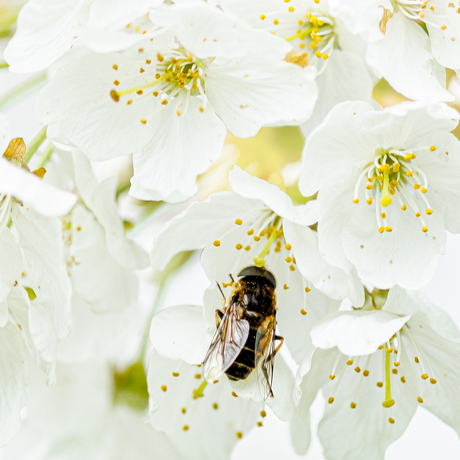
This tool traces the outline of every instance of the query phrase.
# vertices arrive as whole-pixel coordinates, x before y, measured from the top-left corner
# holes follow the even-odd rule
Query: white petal
[[[24,204],[31,207],[39,213],[45,216],[60,216],[65,214],[71,209],[77,198],[75,195],[58,189],[48,184],[35,175],[24,170],[14,165],[5,159],[0,157],[0,189],[2,193],[11,195],[24,202]]]
[[[294,206],[290,197],[276,186],[266,181],[250,175],[237,166],[235,166],[229,174],[229,181],[233,191],[247,198],[260,200],[277,215],[295,223],[299,225],[307,226],[316,223],[318,219],[316,205],[313,201],[304,206]]]
[[[148,383],[150,399],[150,421],[155,429],[167,433],[184,457],[200,459],[213,459],[217,458],[228,459],[232,449],[238,440],[237,433],[241,433],[244,437],[255,426],[261,405],[241,398],[235,398],[231,395],[232,389],[225,380],[215,384],[209,384],[204,388],[203,397],[193,399],[193,390],[198,388],[203,381],[195,377],[201,375],[200,368],[188,364],[179,360],[171,360],[161,357],[154,351],[150,358],[148,377]],[[173,374],[178,372],[179,376],[174,378]]]
[[[23,252],[25,261],[25,271],[29,285],[34,291],[40,304],[46,308],[53,323],[56,336],[61,339],[68,334],[71,320],[70,303],[71,288],[64,261],[61,222],[58,218],[43,217],[21,206],[15,206],[12,213],[12,217],[19,244]]]
[[[112,257],[116,259],[118,263],[126,268],[137,269],[145,268],[148,264],[148,257],[145,251],[134,242],[126,238],[123,225],[120,219],[118,207],[116,201],[116,190],[118,181],[115,176],[106,179],[97,185],[97,183],[88,160],[80,152],[73,152],[73,160],[75,168],[75,179],[76,185],[87,207],[93,212],[95,217],[105,230],[105,235],[107,247]]]
[[[240,218],[244,220],[245,216],[254,215],[263,208],[263,203],[259,201],[246,199],[232,192],[222,192],[210,196],[206,201],[193,203],[187,210],[166,224],[159,236],[154,241],[151,253],[151,263],[154,268],[162,270],[173,256],[181,251],[197,249],[213,242],[235,225],[235,219]]]
[[[348,312],[339,312],[330,316],[313,327],[311,334],[313,345],[319,348],[326,349],[337,347],[345,356],[361,356],[370,354],[376,351],[378,347],[386,342],[397,332],[403,327],[410,318],[410,315],[402,317],[383,311],[357,311]]]
[[[107,247],[106,236],[101,226],[90,212],[81,205],[77,205],[72,212],[72,240],[71,253],[73,258],[71,267],[68,269],[71,273],[71,279],[75,290],[84,300],[90,304],[94,312],[122,311],[130,306],[136,299],[137,294],[138,280],[132,269],[128,269],[121,265],[110,253]]]
[[[10,65],[10,71],[21,73],[38,71],[46,68],[70,49],[73,40],[70,32],[73,28],[75,17],[80,11],[84,2],[80,0],[63,0],[56,4],[47,0],[31,0],[22,8],[18,18],[18,29],[15,35],[5,50],[5,58]]]
[[[305,455],[310,447],[311,441],[311,433],[309,413],[306,422],[297,414],[290,421],[290,434],[291,442],[297,455]]]
[[[7,118],[2,114],[0,114],[0,154],[3,155],[7,148],[11,138],[11,129],[10,124]]]
[[[363,59],[354,52],[344,51],[338,49],[333,51],[327,62],[326,70],[314,80],[318,83],[319,95],[312,117],[305,123],[301,126],[302,132],[306,138],[311,133],[314,128],[322,122],[330,110],[336,105],[341,102],[349,100],[360,100],[372,103],[372,97],[373,81]]]
[[[460,69],[460,17],[455,7],[451,7],[445,2],[436,2],[435,11],[427,9],[425,13],[429,35],[431,42],[431,49],[434,56],[438,62],[446,68],[455,69]]]
[[[453,101],[453,96],[445,90],[445,83],[437,78],[439,74],[443,75],[444,71],[434,59],[430,51],[429,37],[419,25],[405,17],[402,13],[396,12],[388,23],[385,38],[369,45],[366,59],[368,64],[379,74],[383,76],[393,87],[397,91],[411,99],[434,101]]]
[[[1,249],[0,254],[0,301],[3,301],[8,295],[10,291],[20,277],[22,270],[22,260],[20,251],[17,243],[11,233],[9,228],[5,227],[0,232],[0,245]],[[0,326],[4,325],[6,318],[4,314],[0,314]]]
[[[0,386],[1,390],[0,405],[0,445],[2,446],[9,441],[19,428],[20,424],[20,411],[27,401],[25,387],[28,383],[30,354],[26,343],[24,339],[24,333],[21,328],[26,328],[26,324],[22,324],[14,322],[8,321],[5,326],[0,328],[0,345],[2,352],[0,355],[0,366],[2,370],[0,374]],[[21,304],[20,308],[24,308],[24,298],[21,289],[18,287],[13,290],[8,300],[9,308],[15,309],[16,303]]]
[[[150,92],[136,99],[134,104],[127,105],[125,100],[121,100],[117,103],[110,97],[110,91],[114,89],[114,81],[119,80],[121,90],[127,86],[132,87],[148,83],[150,76],[139,73],[139,62],[123,55],[114,53],[101,55],[90,53],[59,68],[54,77],[39,95],[37,106],[38,118],[45,124],[58,129],[54,134],[63,135],[92,159],[103,160],[138,150],[148,143],[152,136],[150,126],[160,105]],[[146,124],[141,123],[141,119],[147,120]],[[117,71],[112,67],[117,64]]]
[[[361,167],[368,163],[372,157],[376,147],[375,136],[371,136],[361,132],[361,125],[368,112],[374,111],[373,107],[365,102],[343,102],[332,109],[322,124],[316,128],[307,140],[303,153],[302,164],[302,170],[299,185],[302,195],[311,196],[321,188],[323,183],[332,180],[337,176],[343,174],[343,168],[352,165]]]
[[[348,298],[353,302],[354,306],[359,307],[364,303],[364,289],[354,269],[349,274],[342,270],[329,264],[320,253],[318,245],[318,239],[317,234],[308,227],[304,227],[285,221],[283,224],[283,231],[287,240],[292,247],[295,255],[298,267],[304,277],[308,279],[318,289],[325,294],[334,299],[342,300]]]
[[[134,154],[134,174],[130,194],[136,198],[146,200],[164,200],[170,202],[183,201],[197,192],[196,177],[207,170],[220,155],[224,144],[226,133],[225,127],[209,105],[201,112],[203,101],[197,97],[190,96],[188,103],[182,98],[177,98],[173,100],[158,113],[159,118],[149,130],[152,136],[151,141],[140,150]],[[177,111],[185,111],[182,115],[178,116]]]
[[[191,364],[201,364],[211,343],[213,334],[206,331],[206,326],[203,317],[203,308],[198,306],[178,306],[164,309],[155,316],[152,321],[150,331],[150,339],[156,351],[163,357],[176,360],[179,359]]]
[[[311,68],[303,69],[296,65],[288,63],[282,60],[272,60],[268,57],[262,64],[257,56],[250,55],[236,59],[217,58],[205,73],[206,95],[218,115],[233,134],[239,137],[250,137],[255,135],[262,126],[287,125],[299,125],[307,120],[313,111],[313,107],[318,95],[317,87],[313,80],[315,71]]]

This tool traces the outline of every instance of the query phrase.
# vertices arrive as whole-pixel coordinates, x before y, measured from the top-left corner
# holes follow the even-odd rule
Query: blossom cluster
[[[460,141],[456,132],[460,117],[455,93],[460,75],[460,2],[444,0],[84,0],[32,0],[6,3],[0,28],[4,49],[0,75],[33,74],[0,96],[0,381],[0,442],[4,459],[229,459],[236,445],[265,423],[266,411],[289,425],[293,450],[303,456],[311,446],[311,407],[321,397],[326,405],[316,431],[326,460],[384,460],[387,447],[403,435],[419,407],[424,407],[460,434],[460,331],[452,318],[420,290],[431,282],[446,248],[447,234],[460,234]],[[25,144],[27,126],[9,119],[4,107],[24,97],[42,129]],[[270,140],[254,160],[238,146],[272,132],[288,133],[284,152],[274,159]],[[179,305],[168,305],[164,298],[175,289],[182,290],[180,276],[200,271],[207,283]],[[303,144],[297,158],[290,151],[294,136]],[[41,88],[32,102],[27,91]]]

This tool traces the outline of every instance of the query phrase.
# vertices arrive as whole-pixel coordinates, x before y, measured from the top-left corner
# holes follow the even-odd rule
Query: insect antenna
[[[219,290],[221,293],[225,302],[226,302],[226,298],[219,283],[216,281],[217,286],[219,289]]]
[[[233,277],[232,274],[229,274],[229,276],[232,282],[234,283],[235,282]]]

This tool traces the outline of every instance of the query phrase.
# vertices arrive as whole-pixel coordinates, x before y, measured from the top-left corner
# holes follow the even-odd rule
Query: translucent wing
[[[233,363],[238,356],[245,344],[249,334],[250,327],[248,321],[241,319],[238,310],[238,304],[234,303],[227,308],[223,317],[213,338],[203,363],[203,375],[206,380],[210,382],[219,378]]]
[[[260,327],[256,336],[256,353],[258,357],[258,361],[256,365],[257,373],[257,378],[260,395],[265,401],[268,397],[273,397],[272,384],[273,386],[274,360],[276,352],[275,347],[275,322],[271,323],[269,328],[264,327]]]

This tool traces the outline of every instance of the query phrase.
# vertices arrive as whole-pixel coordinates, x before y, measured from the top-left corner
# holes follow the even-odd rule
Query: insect
[[[238,275],[238,283],[236,283],[224,312],[216,309],[216,320],[217,330],[213,338],[203,363],[203,376],[208,382],[216,381],[224,372],[231,381],[245,380],[252,372],[256,370],[260,394],[264,400],[274,395],[272,389],[274,365],[274,358],[284,341],[282,337],[276,335],[276,301],[275,294],[276,282],[273,274],[263,268],[255,266],[251,266],[242,270]],[[276,340],[281,341],[275,349]]]

